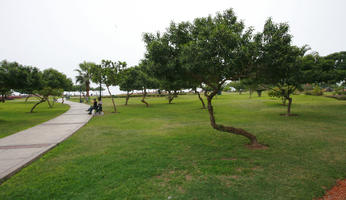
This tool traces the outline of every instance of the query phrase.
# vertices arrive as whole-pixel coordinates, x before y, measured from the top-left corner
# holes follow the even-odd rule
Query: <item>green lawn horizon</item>
[[[165,97],[153,97],[145,99],[150,105],[147,109],[139,98],[130,98],[128,106],[124,106],[125,98],[115,98],[119,113],[113,113],[112,104],[109,98],[103,98],[105,115],[95,117],[86,125],[65,141],[39,159],[5,182],[0,187],[0,199],[257,199],[310,199],[321,197],[326,189],[331,188],[337,180],[345,178],[346,154],[345,150],[346,142],[345,130],[346,102],[324,97],[297,95],[293,95],[292,113],[299,115],[291,118],[279,115],[286,112],[286,108],[280,104],[280,100],[266,96],[249,98],[247,94],[242,95],[225,93],[213,99],[216,123],[242,128],[257,136],[259,143],[268,145],[269,149],[253,150],[246,147],[248,140],[243,137],[214,130],[210,125],[208,111],[203,109],[196,95],[181,95],[169,105]]]

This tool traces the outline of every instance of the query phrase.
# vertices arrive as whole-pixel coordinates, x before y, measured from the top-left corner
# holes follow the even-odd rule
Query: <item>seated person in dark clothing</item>
[[[93,100],[93,105],[89,107],[91,108],[88,109],[89,113],[87,114],[91,114],[93,109],[95,109],[96,110],[98,106],[97,103],[96,99]]]
[[[101,98],[98,98],[99,102],[98,101],[98,106],[96,112],[97,112],[101,113],[102,111],[102,102]]]

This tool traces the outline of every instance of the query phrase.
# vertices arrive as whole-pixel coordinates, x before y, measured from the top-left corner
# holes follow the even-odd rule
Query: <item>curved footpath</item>
[[[53,148],[66,139],[83,126],[92,118],[92,115],[88,115],[86,111],[89,107],[88,105],[69,101],[65,101],[66,104],[70,105],[70,109],[61,115],[55,118],[43,123],[30,128],[0,139],[0,184],[24,167],[26,166],[43,154]]]

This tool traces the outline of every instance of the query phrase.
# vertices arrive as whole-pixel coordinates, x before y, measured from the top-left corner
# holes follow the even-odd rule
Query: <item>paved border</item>
[[[69,137],[88,122],[92,117],[92,115],[88,115],[85,110],[89,107],[88,105],[69,101],[64,102],[70,106],[69,110],[57,117],[48,121],[30,128],[0,139],[0,184],[25,167]]]

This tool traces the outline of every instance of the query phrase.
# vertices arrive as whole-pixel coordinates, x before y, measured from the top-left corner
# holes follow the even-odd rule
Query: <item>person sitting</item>
[[[91,106],[90,107],[87,111],[89,111],[88,115],[89,113],[89,115],[92,114],[92,110],[95,109],[96,110],[98,106],[96,99],[93,100],[93,105]]]
[[[102,111],[102,102],[101,98],[98,98],[99,101],[98,104],[96,111],[97,112],[100,114]]]

